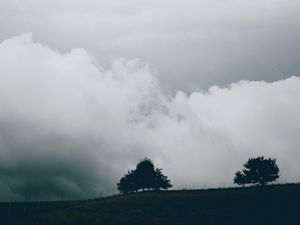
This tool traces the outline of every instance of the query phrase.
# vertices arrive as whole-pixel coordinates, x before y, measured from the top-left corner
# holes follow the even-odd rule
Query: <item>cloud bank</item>
[[[206,92],[194,92],[190,94],[181,91],[169,96],[162,93],[160,83],[153,69],[139,60],[116,59],[111,66],[101,66],[95,57],[83,49],[76,49],[63,53],[54,50],[42,44],[32,41],[30,33],[8,39],[0,43],[0,200],[7,200],[77,198],[89,192],[111,189],[125,172],[134,166],[138,160],[146,156],[152,158],[157,166],[162,168],[177,188],[187,187],[194,188],[213,186],[232,185],[233,175],[249,157],[261,155],[276,157],[281,171],[281,181],[300,181],[299,147],[300,119],[300,78],[295,76],[270,83],[262,81],[241,81],[224,88],[213,86]]]

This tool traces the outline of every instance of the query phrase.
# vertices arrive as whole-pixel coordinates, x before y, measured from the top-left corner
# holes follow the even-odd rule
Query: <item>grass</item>
[[[285,185],[273,185],[264,187],[232,188],[200,190],[167,191],[161,192],[147,192],[115,196],[102,199],[96,199],[88,201],[56,202],[6,203],[0,204],[1,210],[0,223],[11,224],[79,224],[300,224],[300,184],[287,184]]]

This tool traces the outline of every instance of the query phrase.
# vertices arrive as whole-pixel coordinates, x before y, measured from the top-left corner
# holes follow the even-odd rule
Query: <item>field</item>
[[[6,203],[0,203],[1,212],[0,219],[1,224],[84,224],[300,224],[300,184],[287,184],[285,185],[274,185],[262,187],[236,188],[197,190],[165,191],[163,192],[147,192],[123,195],[85,201],[38,202]]]

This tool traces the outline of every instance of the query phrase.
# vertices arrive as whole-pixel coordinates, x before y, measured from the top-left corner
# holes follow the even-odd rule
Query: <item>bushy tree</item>
[[[161,169],[157,168],[155,168],[153,163],[150,159],[146,158],[145,158],[138,163],[135,170],[128,171],[128,173],[123,176],[118,184],[118,190],[123,193],[126,193],[141,190],[154,190],[167,189],[171,187],[172,187],[170,181],[166,176],[162,174]]]
[[[155,171],[155,178],[154,187],[152,188],[157,189],[167,189],[171,187],[172,187],[172,186],[169,179],[168,180],[167,176],[163,175],[161,171],[161,169],[157,168]]]
[[[253,158],[249,158],[247,162],[244,164],[244,168],[242,171],[238,171],[235,173],[234,182],[235,183],[239,185],[252,184],[259,184],[263,186],[270,182],[274,181],[279,178],[279,169],[276,163],[276,159],[266,158],[265,159],[263,155],[259,157]]]
[[[142,160],[137,164],[135,172],[136,176],[136,180],[137,188],[140,189],[144,189],[142,190],[154,188],[154,185],[156,177],[155,168],[153,163],[150,159],[146,158]]]
[[[235,183],[239,185],[243,185],[243,186],[247,183],[245,175],[240,171],[238,171],[235,173],[234,182]]]
[[[134,171],[128,171],[127,174],[126,174],[120,179],[119,183],[117,183],[119,191],[123,192],[121,193],[126,193],[131,192],[137,189],[137,184],[136,184]]]

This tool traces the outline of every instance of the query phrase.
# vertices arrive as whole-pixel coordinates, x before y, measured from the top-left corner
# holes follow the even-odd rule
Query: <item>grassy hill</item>
[[[59,224],[300,224],[300,184],[288,184],[286,185],[275,185],[263,187],[237,188],[198,190],[170,191],[164,192],[148,192],[116,196],[102,199],[96,199],[88,201],[60,202],[53,202],[11,203],[4,203],[0,204],[1,210],[0,219],[0,223]]]

